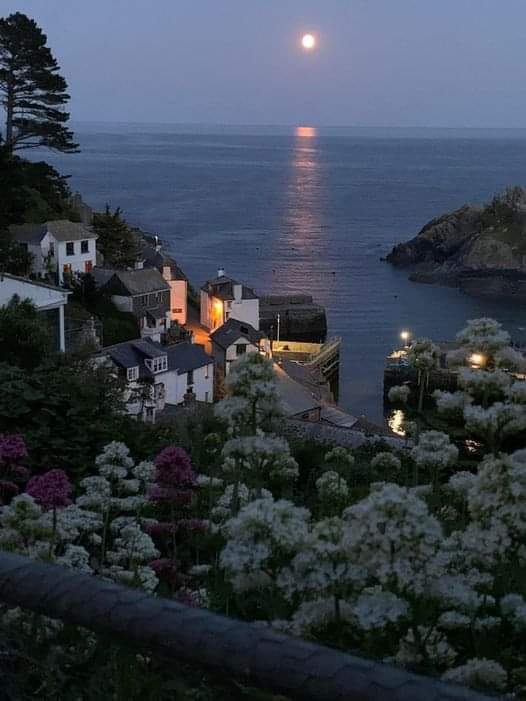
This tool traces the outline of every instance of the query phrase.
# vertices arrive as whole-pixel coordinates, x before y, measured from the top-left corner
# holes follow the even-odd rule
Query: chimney
[[[239,302],[238,303],[242,301],[242,285],[236,282],[233,286],[233,293],[235,302]]]
[[[166,281],[170,281],[172,277],[171,273],[171,269],[169,265],[163,265],[162,272],[163,277]]]
[[[217,277],[219,278],[224,276],[225,275],[225,271],[224,268],[220,267],[217,272]]]
[[[162,245],[158,236],[156,235],[154,236],[155,242],[155,249],[158,254],[161,250],[162,248]]]
[[[144,260],[140,259],[137,259],[134,264],[134,269],[136,270],[140,270],[144,268]]]

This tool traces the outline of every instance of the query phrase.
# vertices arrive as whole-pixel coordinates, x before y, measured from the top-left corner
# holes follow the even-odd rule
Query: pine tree
[[[78,152],[78,145],[73,140],[73,132],[66,127],[70,114],[62,109],[69,99],[66,80],[59,74],[59,66],[47,44],[47,37],[33,20],[21,13],[15,13],[0,19],[0,98],[6,114],[5,125],[4,146],[8,154],[18,150],[42,146],[61,152]]]
[[[93,227],[98,236],[97,248],[102,253],[105,265],[120,268],[132,267],[139,256],[140,248],[136,234],[132,231],[122,215],[119,207],[112,213],[108,205],[106,205],[105,212],[94,214]]]

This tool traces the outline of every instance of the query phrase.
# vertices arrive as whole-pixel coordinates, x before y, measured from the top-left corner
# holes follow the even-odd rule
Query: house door
[[[87,260],[86,262],[85,260],[85,273],[91,273],[91,272],[93,268],[93,263],[91,260]]]

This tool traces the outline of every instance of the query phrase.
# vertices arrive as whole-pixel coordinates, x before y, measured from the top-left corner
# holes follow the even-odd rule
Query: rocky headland
[[[456,286],[471,294],[508,297],[526,302],[526,190],[520,187],[513,187],[495,196],[488,205],[465,205],[457,210],[434,219],[425,225],[415,237],[407,242],[396,245],[386,257],[386,261],[398,267],[411,268],[410,279],[421,282]]]

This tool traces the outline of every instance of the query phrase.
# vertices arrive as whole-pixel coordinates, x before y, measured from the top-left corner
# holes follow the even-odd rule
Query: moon
[[[310,33],[306,33],[308,34],[303,35],[301,42],[304,49],[309,50],[315,49],[314,48],[316,44],[316,39],[314,35]]]

